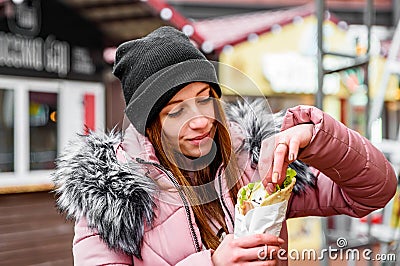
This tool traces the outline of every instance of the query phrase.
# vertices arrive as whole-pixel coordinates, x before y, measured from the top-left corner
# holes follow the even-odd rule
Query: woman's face
[[[197,158],[208,154],[211,150],[216,129],[215,124],[214,102],[215,98],[210,97],[210,92],[211,88],[209,84],[201,82],[194,82],[186,86],[177,93],[161,111],[159,115],[161,121],[164,138],[174,149],[188,157]]]

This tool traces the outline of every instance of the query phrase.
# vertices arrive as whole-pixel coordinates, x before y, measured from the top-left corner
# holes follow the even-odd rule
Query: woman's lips
[[[202,135],[192,138],[188,139],[190,143],[194,144],[192,145],[197,145],[197,146],[201,144],[201,142],[205,140],[210,137],[210,132],[209,132],[207,133],[206,133]]]

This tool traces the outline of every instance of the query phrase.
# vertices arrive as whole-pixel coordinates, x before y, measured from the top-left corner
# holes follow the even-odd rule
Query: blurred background
[[[400,105],[399,57],[400,41],[400,0],[164,0],[0,0],[0,265],[72,265],[72,252],[73,224],[57,212],[50,178],[55,159],[69,140],[77,133],[86,133],[88,129],[103,131],[122,128],[124,104],[119,81],[111,74],[116,47],[124,41],[140,38],[162,25],[170,25],[183,31],[210,60],[229,65],[242,72],[256,84],[260,91],[256,91],[231,72],[219,68],[218,73],[220,81],[235,87],[235,92],[225,87],[223,97],[228,101],[240,96],[267,97],[272,110],[276,111],[299,104],[315,105],[368,138],[383,151],[398,172],[400,164],[400,141],[399,137]],[[289,247],[300,250],[310,248],[318,250],[336,245],[339,238],[346,237],[346,248],[371,249],[378,253],[400,256],[398,248],[400,208],[397,195],[386,207],[362,219],[343,217],[319,218],[311,217],[289,221]],[[311,260],[306,264],[321,265],[400,265],[393,258],[387,261]],[[305,261],[292,260],[291,265],[304,265]]]

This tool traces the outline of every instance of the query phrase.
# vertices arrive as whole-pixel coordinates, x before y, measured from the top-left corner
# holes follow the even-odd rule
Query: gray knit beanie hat
[[[126,104],[126,108],[125,112],[130,121],[141,134],[145,134],[146,127],[158,114],[161,110],[175,94],[187,84],[198,81],[211,84],[218,95],[221,96],[221,90],[219,86],[214,66],[190,41],[188,37],[180,31],[170,26],[165,26],[157,29],[143,38],[126,42],[120,45],[117,49],[113,73],[121,82]]]

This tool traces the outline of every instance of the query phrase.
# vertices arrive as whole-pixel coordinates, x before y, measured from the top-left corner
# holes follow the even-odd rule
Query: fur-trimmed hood
[[[154,197],[157,192],[156,184],[147,175],[147,171],[144,166],[132,161],[122,163],[117,160],[115,148],[122,141],[121,134],[97,134],[92,132],[88,135],[79,135],[75,140],[70,142],[66,149],[56,161],[57,165],[56,170],[51,177],[56,186],[57,206],[60,212],[66,213],[67,218],[76,220],[85,217],[90,228],[97,230],[100,236],[111,249],[120,250],[140,258],[141,241],[132,241],[132,239],[142,239],[144,234],[144,224],[151,225],[155,216],[155,207]]]
[[[105,243],[112,249],[134,255],[141,259],[141,250],[145,227],[151,226],[155,218],[156,198],[158,192],[157,185],[149,176],[150,169],[138,158],[134,160],[129,159],[123,162],[117,159],[116,150],[123,140],[123,135],[112,132],[108,134],[99,134],[92,132],[88,135],[80,135],[66,147],[65,151],[58,157],[56,169],[52,175],[52,179],[56,187],[55,192],[57,196],[57,206],[60,212],[66,213],[68,218],[73,219],[85,218],[89,227],[97,231]],[[226,105],[226,113],[228,120],[239,124],[243,128],[245,137],[237,152],[247,151],[252,159],[253,167],[257,165],[262,140],[279,132],[283,114],[268,114],[268,109],[263,100],[257,100],[248,102],[244,101]],[[295,193],[301,193],[306,186],[314,186],[315,178],[306,165],[298,160],[289,165],[298,172]]]

